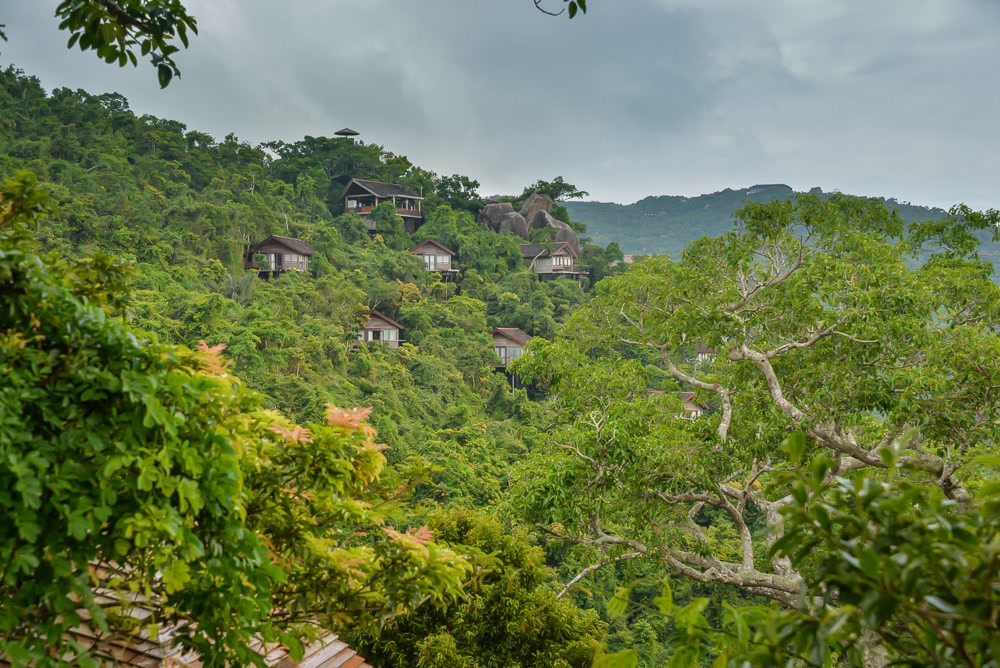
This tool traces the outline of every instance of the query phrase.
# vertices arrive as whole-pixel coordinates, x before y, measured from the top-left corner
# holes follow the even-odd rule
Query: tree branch
[[[558,12],[554,12],[544,9],[541,5],[542,0],[533,0],[535,7],[540,11],[545,14],[552,16],[559,16],[565,11],[565,7]]]

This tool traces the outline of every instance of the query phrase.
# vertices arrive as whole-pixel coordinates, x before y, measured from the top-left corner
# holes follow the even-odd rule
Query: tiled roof
[[[522,346],[526,345],[530,341],[532,337],[520,329],[518,328],[497,328],[491,333],[495,336],[498,334]]]
[[[275,241],[300,254],[309,256],[313,255],[317,252],[301,240],[293,238],[274,235],[271,236],[254,246],[251,252],[269,241]]]

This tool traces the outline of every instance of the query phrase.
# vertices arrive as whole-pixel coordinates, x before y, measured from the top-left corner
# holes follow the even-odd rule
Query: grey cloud
[[[329,134],[346,125],[420,165],[443,174],[458,172],[480,179],[487,193],[516,191],[533,180],[561,174],[602,200],[630,201],[649,194],[690,194],[779,180],[801,189],[816,185],[940,205],[961,201],[996,206],[996,117],[1000,111],[998,10],[991,0],[885,0],[881,2],[810,0],[591,0],[588,16],[569,21],[541,16],[529,0],[400,3],[380,0],[274,2],[270,0],[189,0],[202,30],[181,60],[183,80],[160,92],[147,65],[135,71],[107,67],[88,54],[68,53],[50,17],[52,3],[3,3],[10,41],[1,55],[40,77],[45,85],[121,91],[139,112],[174,118],[219,137],[231,131],[251,142]]]

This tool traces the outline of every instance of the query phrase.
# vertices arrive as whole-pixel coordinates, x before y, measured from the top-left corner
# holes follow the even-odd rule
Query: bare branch
[[[716,493],[721,502],[722,506],[726,511],[735,526],[740,537],[742,561],[742,567],[745,569],[753,569],[754,565],[754,550],[753,546],[752,535],[743,517],[743,510],[745,495],[741,500],[739,506],[734,506],[730,501],[726,493],[721,489],[721,485],[716,485]]]
[[[800,238],[797,257],[793,264],[783,273],[777,267],[777,263],[773,256],[767,255],[771,265],[771,277],[763,283],[758,284],[748,290],[745,277],[741,276],[741,281],[744,287],[743,293],[738,301],[723,308],[727,311],[733,313],[743,310],[753,299],[757,294],[786,280],[803,267],[806,254],[806,246]]]
[[[533,0],[535,7],[540,11],[545,14],[552,16],[560,16],[565,10],[564,6],[559,12],[554,12],[544,9],[541,5],[542,0]]]
[[[619,555],[609,561],[605,561],[603,554],[600,561],[585,568],[571,580],[565,584],[561,590],[557,595],[557,599],[563,598],[570,590],[574,586],[580,581],[594,572],[606,565],[639,558],[645,555],[643,552],[632,552]]]
[[[761,352],[749,349],[744,343],[730,352],[730,359],[735,361],[740,360],[749,360],[755,362],[762,372],[768,384],[769,391],[776,405],[797,424],[804,419],[805,414],[785,397],[780,383],[767,355]]]
[[[731,396],[731,390],[717,383],[710,383],[700,380],[681,371],[672,360],[668,352],[668,347],[664,346],[660,348],[661,357],[668,370],[674,377],[700,389],[713,392],[719,396],[722,406],[722,416],[717,431],[721,442],[726,442],[728,435],[728,431],[732,421],[733,411]]]

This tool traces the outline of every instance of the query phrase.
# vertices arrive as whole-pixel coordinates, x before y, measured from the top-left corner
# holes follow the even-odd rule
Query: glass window
[[[506,364],[507,358],[507,348],[504,346],[495,346],[495,351],[498,357]]]
[[[437,255],[436,260],[438,265],[444,267],[449,265],[450,261],[450,257],[447,255]]]
[[[435,255],[426,255],[424,257],[426,268],[427,270],[432,271],[436,269],[435,259]]]
[[[508,348],[508,359],[512,360],[517,358],[522,355],[522,348],[519,346],[512,346]]]
[[[383,333],[382,339],[388,341],[393,341],[397,340],[397,336],[398,332],[394,329],[383,330],[382,335]]]

